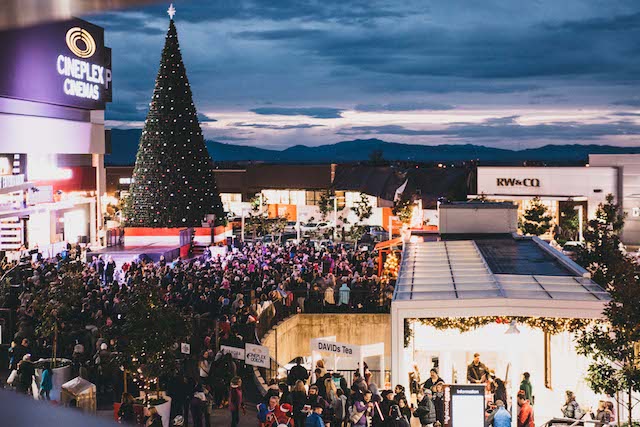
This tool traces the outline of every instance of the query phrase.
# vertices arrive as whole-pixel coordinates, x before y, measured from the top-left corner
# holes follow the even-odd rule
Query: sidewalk
[[[248,402],[246,404],[246,415],[240,414],[240,420],[239,427],[257,427],[257,411],[256,404]],[[215,409],[211,418],[211,426],[218,427],[231,426],[231,418],[230,411],[225,408],[223,409]],[[98,410],[96,414],[99,418],[113,420],[113,410]],[[188,426],[194,426],[192,421],[190,418]],[[171,422],[168,426],[172,426]]]

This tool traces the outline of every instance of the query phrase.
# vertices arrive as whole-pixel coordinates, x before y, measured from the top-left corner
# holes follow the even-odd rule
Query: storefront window
[[[283,204],[304,205],[306,201],[306,196],[304,190],[262,190],[262,195],[266,198],[267,204]]]

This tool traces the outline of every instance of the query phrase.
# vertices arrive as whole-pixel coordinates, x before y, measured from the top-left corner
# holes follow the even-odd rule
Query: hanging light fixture
[[[512,320],[509,327],[505,333],[506,334],[520,334],[520,330],[517,328],[517,324],[515,320]]]

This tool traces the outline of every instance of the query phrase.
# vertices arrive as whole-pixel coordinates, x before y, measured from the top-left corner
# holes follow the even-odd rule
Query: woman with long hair
[[[304,384],[302,380],[297,380],[294,385],[290,395],[292,403],[293,409],[294,426],[304,426],[305,420],[307,415],[304,411],[304,407],[307,402],[307,392]]]

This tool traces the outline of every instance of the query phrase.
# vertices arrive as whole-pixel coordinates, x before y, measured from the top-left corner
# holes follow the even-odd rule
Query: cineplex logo
[[[526,178],[521,180],[513,178],[497,178],[496,181],[497,186],[511,187],[515,186],[534,187],[540,187],[540,180],[535,178]]]
[[[56,65],[58,74],[67,77],[63,83],[63,90],[66,95],[97,100],[100,98],[100,86],[104,86],[108,90],[111,80],[111,70],[103,66],[67,56],[62,54],[57,57]],[[90,33],[85,30],[78,27],[73,27],[66,33],[66,42],[69,49],[75,56],[84,59],[89,58],[94,55],[96,48],[95,40]]]

